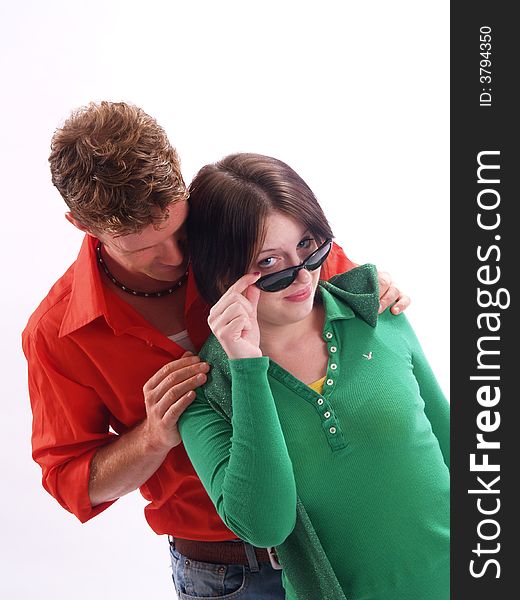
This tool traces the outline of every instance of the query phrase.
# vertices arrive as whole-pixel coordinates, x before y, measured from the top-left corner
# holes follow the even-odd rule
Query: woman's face
[[[305,225],[290,217],[278,212],[273,212],[266,218],[266,233],[264,242],[260,251],[251,266],[250,272],[259,271],[262,276],[279,271],[283,269],[301,264],[320,244],[322,240],[316,240]],[[285,325],[298,322],[306,318],[312,311],[315,293],[321,269],[312,270],[300,269],[294,282],[287,288],[278,292],[261,292],[258,307],[258,319],[260,328],[264,325]]]

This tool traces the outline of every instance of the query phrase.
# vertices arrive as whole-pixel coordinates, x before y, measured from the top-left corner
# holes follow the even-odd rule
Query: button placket
[[[334,356],[337,352],[338,348],[335,344],[334,336],[332,332],[328,331],[325,334],[325,338],[331,343],[328,347],[329,355],[329,362],[328,367],[327,378],[325,382],[326,388],[329,392],[334,384],[334,380],[332,376],[332,372],[336,372],[337,375],[338,367],[338,362],[331,362],[338,359]]]
[[[272,376],[290,389],[293,389],[301,397],[314,406],[319,421],[319,425],[332,451],[340,450],[346,447],[347,443],[343,435],[342,430],[330,401],[329,397],[333,391],[333,387],[325,385],[321,394],[318,394],[305,384],[298,380],[276,365],[271,365],[270,372]],[[330,428],[334,428],[335,433],[331,435]],[[339,373],[339,369],[334,372]],[[330,371],[327,376],[331,374]]]
[[[320,417],[320,419],[325,420],[329,419],[331,417],[332,413],[332,409],[328,402],[324,398],[320,397],[317,400],[318,409],[318,413]]]
[[[328,346],[329,362],[327,370],[327,377],[324,383],[323,395],[325,399],[325,403],[321,407],[321,411],[322,427],[330,445],[333,450],[340,450],[346,446],[346,442],[341,431],[341,428],[337,420],[336,416],[330,403],[330,395],[332,394],[339,371],[338,349],[337,342],[334,335],[331,331],[325,331],[324,336]]]
[[[336,416],[328,398],[320,396],[315,401],[315,407],[320,419],[321,425],[330,445],[333,450],[338,450],[343,448],[346,446],[346,442],[343,437],[340,426],[337,420]]]
[[[337,431],[337,424],[335,416],[332,411],[332,407],[330,405],[328,401],[321,397],[319,397],[316,402],[317,402],[319,415],[322,422],[322,426],[329,437],[335,435]]]

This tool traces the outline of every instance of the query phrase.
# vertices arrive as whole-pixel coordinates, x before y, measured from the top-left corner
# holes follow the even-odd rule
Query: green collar
[[[320,281],[318,290],[323,300],[327,321],[349,318],[353,318],[355,313],[372,327],[376,327],[379,307],[379,291],[377,271],[374,265],[366,264],[334,277],[327,281]]]

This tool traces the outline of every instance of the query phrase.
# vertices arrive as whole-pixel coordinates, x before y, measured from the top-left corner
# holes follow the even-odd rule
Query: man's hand
[[[113,500],[136,489],[149,479],[161,465],[170,450],[181,442],[177,424],[179,417],[196,396],[195,389],[205,383],[209,365],[187,351],[181,358],[167,364],[146,382],[143,388],[146,417],[138,426],[97,450],[90,464],[89,495],[92,506]]]
[[[234,283],[211,309],[208,321],[209,326],[221,344],[230,359],[253,358],[263,356],[259,346],[260,340],[260,333],[257,318],[257,309],[260,292],[259,288],[253,285],[259,277],[261,273],[250,273],[243,276]]]
[[[208,364],[200,361],[199,357],[187,351],[181,359],[175,360],[167,364],[146,382],[143,389],[147,417],[143,425],[143,434],[151,450],[168,450],[178,445],[181,441],[177,423],[181,415],[196,397],[195,389],[206,382],[206,374],[209,370]]]
[[[396,315],[405,310],[409,305],[411,301],[409,297],[401,293],[392,280],[391,276],[386,272],[378,272],[378,278],[380,293],[380,307],[378,312],[381,313],[395,302],[391,309],[392,314]]]

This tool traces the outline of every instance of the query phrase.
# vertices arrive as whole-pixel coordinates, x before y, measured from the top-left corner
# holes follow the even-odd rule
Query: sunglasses
[[[305,269],[309,271],[313,271],[319,268],[325,261],[332,247],[332,239],[328,239],[304,260],[300,265],[284,269],[280,271],[269,274],[262,277],[255,282],[255,285],[265,292],[275,292],[283,290],[292,284],[295,280],[299,271]]]

